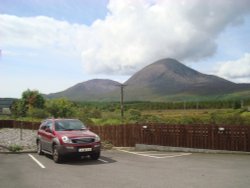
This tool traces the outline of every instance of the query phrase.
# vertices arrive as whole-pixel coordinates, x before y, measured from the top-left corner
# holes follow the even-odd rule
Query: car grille
[[[74,138],[76,139],[72,139],[73,144],[74,143],[81,144],[91,143],[95,141],[95,139],[93,138]]]

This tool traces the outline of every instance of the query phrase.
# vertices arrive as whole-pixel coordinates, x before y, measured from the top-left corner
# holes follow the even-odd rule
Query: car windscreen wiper
[[[81,128],[77,129],[74,130],[81,130],[79,131],[84,130],[88,130],[85,128]]]
[[[72,131],[77,129],[63,129],[63,131]]]

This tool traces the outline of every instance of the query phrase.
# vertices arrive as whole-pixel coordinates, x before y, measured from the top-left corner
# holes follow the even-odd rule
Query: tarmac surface
[[[60,187],[65,188],[77,187],[92,188],[162,188],[219,188],[242,188],[249,187],[250,183],[250,155],[226,154],[213,154],[191,153],[166,152],[154,151],[134,151],[121,148],[121,149],[103,151],[99,160],[95,161],[88,158],[78,159],[80,158],[68,158],[61,164],[57,164],[48,156],[40,156],[36,154],[0,154],[0,177],[1,187],[14,188]]]

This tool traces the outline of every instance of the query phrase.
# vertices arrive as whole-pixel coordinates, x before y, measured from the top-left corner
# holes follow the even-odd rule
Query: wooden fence
[[[153,125],[125,125],[119,126],[99,127],[92,127],[92,130],[97,133],[101,136],[103,140],[109,141],[116,146],[122,146],[126,147],[133,146],[137,143],[139,144],[160,145],[164,146],[181,147],[193,148],[208,149],[222,150],[241,151],[246,151],[250,152],[250,126],[225,126],[203,125],[173,125],[155,124]]]
[[[40,123],[38,122],[25,122],[21,121],[9,120],[0,120],[0,128],[21,128],[25,129],[38,130],[38,129],[40,125]]]
[[[90,129],[99,135],[103,141],[107,141],[111,143],[115,146],[119,146],[126,147],[135,146],[136,143],[141,144],[160,145],[164,146],[181,147],[193,148],[210,149],[220,150],[243,151],[250,152],[250,126],[239,126],[197,125],[173,125],[157,124],[143,125],[135,124],[133,125],[127,125],[105,126],[91,126]],[[39,123],[22,122],[9,120],[0,120],[0,128],[6,127],[13,128],[17,128],[32,129],[37,130],[39,126]]]

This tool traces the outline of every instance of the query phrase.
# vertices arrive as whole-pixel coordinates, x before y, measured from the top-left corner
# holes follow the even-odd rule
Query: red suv
[[[36,143],[37,141],[37,152],[40,156],[44,153],[52,155],[53,159],[56,163],[60,163],[65,155],[70,154],[74,154],[82,156],[86,156],[89,155],[92,159],[97,160],[100,156],[100,150],[101,146],[100,137],[94,133],[88,130],[80,120],[74,119],[47,119],[42,122],[38,131],[37,138]]]

